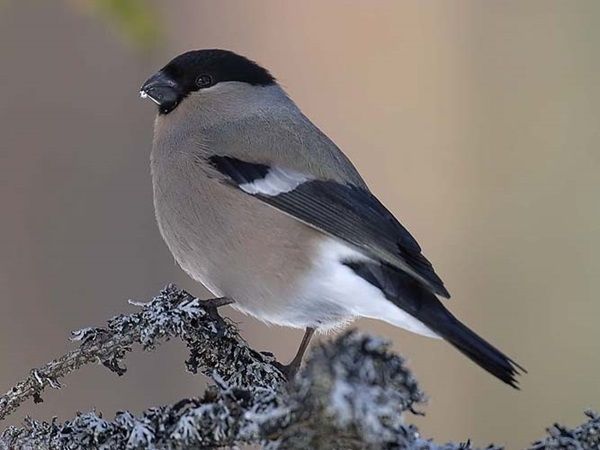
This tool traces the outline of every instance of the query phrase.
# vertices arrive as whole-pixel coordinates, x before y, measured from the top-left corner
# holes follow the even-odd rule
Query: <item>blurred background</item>
[[[579,423],[586,407],[600,409],[600,80],[600,1],[376,1],[245,1],[5,0],[0,3],[0,293],[0,392],[6,389],[34,367],[72,348],[67,341],[71,329],[103,324],[108,317],[133,310],[126,299],[146,300],[171,281],[202,297],[208,294],[179,270],[162,241],[154,221],[149,164],[154,106],[138,99],[138,88],[149,75],[184,50],[215,47],[231,49],[269,66],[298,104],[354,161],[374,191],[418,239],[452,293],[451,310],[529,370],[519,393],[501,384],[444,343],[419,337],[375,321],[358,321],[356,327],[391,339],[395,350],[405,355],[430,399],[424,418],[414,418],[424,435],[443,441],[471,438],[477,446],[493,442],[517,449],[536,439],[551,422]],[[26,413],[38,418],[69,418],[78,410],[97,409],[109,417],[118,409],[140,410],[201,392],[205,379],[184,372],[185,347],[176,341],[152,353],[130,355],[127,374],[119,378],[99,366],[88,367],[66,379],[66,389],[45,393],[43,405],[28,404],[1,426],[19,423]],[[269,327],[226,309],[251,344],[289,361],[297,347],[301,332]]]

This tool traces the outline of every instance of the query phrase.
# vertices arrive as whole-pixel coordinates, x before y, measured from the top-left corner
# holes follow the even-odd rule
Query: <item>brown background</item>
[[[514,448],[528,444],[556,419],[574,425],[587,407],[600,408],[600,299],[600,206],[600,2],[594,1],[328,1],[187,1],[155,2],[164,36],[161,48],[142,54],[112,26],[86,13],[77,2],[17,0],[0,7],[0,249],[0,391],[5,389],[34,366],[71,348],[66,341],[69,331],[132,309],[125,300],[147,298],[171,280],[202,296],[206,293],[177,269],[154,224],[148,160],[154,107],[137,99],[140,82],[169,59],[187,48],[228,47],[269,66],[307,114],[347,152],[380,198],[414,233],[453,293],[450,307],[464,320],[529,369],[521,392],[513,391],[478,369],[446,344],[418,337],[375,321],[358,321],[358,327],[390,338],[396,350],[405,354],[431,399],[424,419],[416,419],[424,434],[443,441],[471,438],[480,446],[491,441]],[[17,423],[26,412],[38,418],[66,417],[95,406],[109,417],[118,409],[139,410],[200,392],[204,381],[185,372],[183,345],[172,343],[151,354],[134,354],[128,360],[129,372],[119,379],[101,367],[89,367],[66,379],[66,389],[45,394],[45,404],[26,407],[3,425]],[[247,339],[258,348],[272,350],[284,360],[290,358],[301,335],[296,331],[268,327],[227,310],[239,323]]]

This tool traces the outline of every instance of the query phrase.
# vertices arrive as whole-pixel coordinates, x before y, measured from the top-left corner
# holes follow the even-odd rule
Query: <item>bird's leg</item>
[[[298,371],[301,365],[303,357],[309,345],[311,339],[314,334],[315,328],[307,327],[301,342],[298,350],[294,358],[289,364],[285,365],[280,364],[279,368],[289,380],[293,379]]]

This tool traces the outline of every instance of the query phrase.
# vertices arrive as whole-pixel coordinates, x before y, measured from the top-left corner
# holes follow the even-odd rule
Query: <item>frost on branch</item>
[[[0,398],[0,419],[13,412],[28,398],[39,399],[41,391],[48,386],[59,388],[58,378],[90,362],[99,362],[120,375],[124,373],[123,356],[137,344],[149,351],[163,341],[176,337],[182,339],[189,347],[190,357],[186,363],[189,370],[206,374],[216,383],[201,396],[184,399],[175,404],[150,408],[137,417],[125,410],[110,421],[97,412],[81,413],[64,423],[39,421],[27,418],[22,427],[9,427],[0,434],[0,449],[162,449],[167,450],[232,447],[248,444],[258,444],[269,450],[298,449],[348,450],[359,449],[456,450],[472,448],[469,443],[439,445],[421,437],[415,427],[405,422],[405,414],[414,411],[424,396],[402,358],[390,352],[386,342],[350,331],[330,342],[314,346],[303,370],[291,383],[287,383],[277,368],[273,357],[250,349],[233,326],[218,315],[215,307],[196,299],[185,292],[169,286],[138,312],[110,319],[106,328],[87,328],[75,334],[79,348],[31,372],[29,376]],[[589,413],[589,422],[573,430],[556,425],[549,431],[550,437],[533,445],[532,450],[598,449],[600,421],[597,415]]]

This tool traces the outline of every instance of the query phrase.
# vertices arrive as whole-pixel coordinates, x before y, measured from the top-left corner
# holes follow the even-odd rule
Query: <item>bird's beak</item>
[[[142,86],[140,90],[140,96],[143,98],[148,98],[158,105],[160,110],[170,110],[178,103],[179,99],[178,85],[175,82],[161,71],[159,71],[147,80]]]

